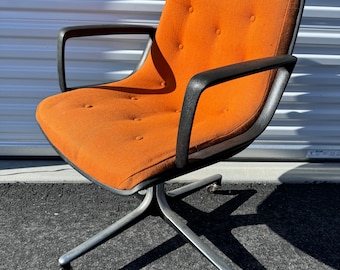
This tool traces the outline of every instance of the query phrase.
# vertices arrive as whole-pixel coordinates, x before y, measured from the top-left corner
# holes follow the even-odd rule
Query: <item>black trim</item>
[[[194,117],[199,99],[202,93],[207,89],[215,85],[245,76],[277,68],[283,67],[291,74],[297,61],[296,57],[289,55],[285,55],[281,56],[277,56],[253,60],[235,64],[203,72],[196,75],[191,79],[187,87],[184,99],[177,138],[176,159],[176,166],[179,168],[184,168],[188,163],[190,138]]]

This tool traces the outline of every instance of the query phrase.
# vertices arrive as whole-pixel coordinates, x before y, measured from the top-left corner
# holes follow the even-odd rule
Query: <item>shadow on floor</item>
[[[323,264],[340,270],[340,236],[338,232],[340,223],[340,217],[338,213],[340,202],[340,185],[321,184],[317,185],[303,185],[279,185],[268,194],[268,187],[261,185],[256,185],[252,188],[238,189],[226,189],[215,192],[217,197],[223,197],[228,200],[211,211],[204,209],[210,207],[199,206],[200,197],[205,199],[200,201],[206,204],[206,199],[203,194],[194,195],[185,202],[179,202],[174,205],[174,210],[187,220],[189,226],[199,235],[203,235],[238,266],[242,269],[311,269],[315,258],[321,265],[314,265],[315,269],[324,269]],[[137,269],[148,265],[162,256],[182,246],[185,242],[176,236],[127,265],[122,269]],[[270,258],[275,255],[274,249],[281,245],[282,257]],[[246,235],[238,235],[237,228],[248,227]],[[298,266],[290,263],[295,260],[310,260],[306,257],[312,257],[311,262],[300,262]],[[262,250],[263,254],[259,254],[251,248],[258,249],[267,243],[268,247]],[[258,205],[249,206],[250,199],[254,202],[262,202]],[[271,239],[274,233],[282,238]],[[268,227],[271,231],[261,229],[261,225]],[[216,199],[210,199],[208,204],[211,208],[212,201]],[[281,259],[287,257],[287,264]],[[244,205],[248,200],[248,206]]]

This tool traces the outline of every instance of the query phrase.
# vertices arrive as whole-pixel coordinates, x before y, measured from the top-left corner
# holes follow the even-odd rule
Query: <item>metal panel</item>
[[[43,97],[59,92],[56,67],[56,36],[59,29],[67,25],[113,23],[139,23],[157,25],[165,1],[140,1],[136,0],[108,1],[83,1],[79,0],[63,1],[30,1],[18,0],[0,2],[0,139],[0,155],[40,156],[56,155],[41,133],[35,121],[35,107]],[[298,64],[278,109],[269,127],[249,148],[237,157],[243,158],[293,159],[314,158],[340,158],[340,6],[340,2],[335,0],[307,0],[302,23],[294,53],[299,57]],[[82,39],[71,41],[68,46],[68,80],[71,85],[85,84],[119,79],[131,72],[140,57],[145,45],[146,36],[119,36]]]
[[[40,100],[59,91],[56,64],[56,38],[59,29],[65,26],[87,24],[120,23],[135,23],[157,25],[165,1],[141,1],[135,0],[113,1],[97,0],[99,1],[63,0],[55,1],[17,0],[15,1],[0,1],[0,135],[0,156],[43,156],[56,155],[42,134],[35,120],[35,109]],[[118,79],[130,72],[136,63],[145,44],[145,37],[136,36],[128,38],[121,36],[113,40],[113,38],[102,38],[86,40],[86,43],[78,41],[71,42],[68,47],[68,51],[72,56],[68,62],[69,80],[70,85],[74,85],[101,82],[112,79]]]
[[[299,59],[296,68],[275,115],[269,126],[265,131],[245,152],[241,153],[238,157],[276,159],[280,160],[285,159],[289,160],[296,159],[329,159],[340,158],[340,2],[335,0],[307,0],[299,33],[294,53]]]

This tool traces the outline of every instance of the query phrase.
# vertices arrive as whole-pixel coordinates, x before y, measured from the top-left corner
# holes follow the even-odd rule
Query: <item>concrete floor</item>
[[[210,194],[203,190],[175,203],[172,207],[202,239],[215,246],[217,251],[236,269],[340,269],[340,214],[340,186],[338,182],[338,164],[306,164],[282,165],[273,167],[271,177],[269,171],[252,164],[244,164],[234,163],[230,174],[231,184],[224,178],[224,186],[215,194]],[[58,257],[135,208],[140,202],[137,198],[117,196],[89,182],[61,161],[0,161],[0,244],[0,269],[32,270],[39,269],[59,269],[57,261]],[[99,269],[215,269],[208,261],[177,235],[175,231],[160,218],[150,216],[123,233],[77,260],[73,264],[75,270]],[[251,183],[251,178],[260,179],[262,170],[268,174],[263,178],[273,180]],[[184,182],[193,179],[198,175],[193,175],[178,179]],[[200,174],[216,173],[216,168],[209,168]],[[244,182],[236,180],[243,175]],[[239,176],[232,175],[238,171]]]

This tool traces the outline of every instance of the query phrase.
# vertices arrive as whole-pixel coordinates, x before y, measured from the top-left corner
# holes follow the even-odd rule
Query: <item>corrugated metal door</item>
[[[157,25],[165,1],[141,1],[137,0],[109,1],[100,0],[96,1],[68,0],[50,1],[38,0],[17,0],[15,1],[0,1],[0,126],[0,156],[47,156],[56,154],[42,134],[35,120],[35,109],[40,100],[55,93],[59,92],[56,63],[56,39],[59,29],[65,26],[87,24],[122,23],[136,23]],[[86,42],[75,41],[70,42],[67,52],[71,55],[67,64],[70,85],[80,85],[117,79],[131,72],[145,43],[145,37],[136,36],[127,38],[121,35],[115,39],[104,37],[86,40]]]
[[[59,92],[56,67],[56,36],[59,29],[68,25],[110,23],[143,23],[157,25],[164,1],[142,1],[134,0],[112,1],[82,1],[78,0],[64,1],[21,1],[0,1],[0,4],[0,129],[0,155],[35,156],[56,155],[43,136],[35,121],[35,107],[43,97]],[[291,159],[311,157],[326,158],[340,157],[340,2],[335,0],[307,0],[303,19],[296,46],[295,53],[300,59],[280,105],[270,125],[262,135],[246,150],[239,157],[254,158]],[[75,85],[119,79],[129,73],[137,62],[145,45],[145,36],[92,38],[69,42],[67,54],[70,58],[67,64],[69,84]]]
[[[336,0],[307,0],[301,25],[294,53],[299,59],[290,82],[277,111],[270,125],[266,130],[250,148],[250,151],[246,151],[242,156],[278,158],[292,159],[297,158],[340,158],[340,2]]]

